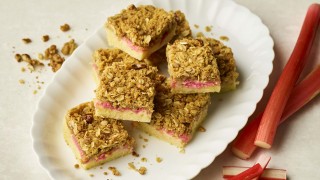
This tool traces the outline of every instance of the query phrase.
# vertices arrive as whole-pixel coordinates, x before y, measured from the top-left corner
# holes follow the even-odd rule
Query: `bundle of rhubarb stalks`
[[[262,112],[248,123],[239,133],[232,145],[232,150],[233,154],[242,159],[249,159],[256,149],[261,148],[270,149],[272,145],[278,126],[306,104],[318,95],[320,91],[320,64],[301,81],[297,82],[304,67],[307,62],[320,22],[320,4],[311,4],[308,10],[297,41],[294,49],[281,74],[265,108],[264,112]],[[251,179],[270,179],[281,180],[286,179],[286,171],[282,169],[265,169],[271,157],[265,155],[261,155],[256,164],[249,168],[243,167],[227,166],[223,167],[223,178],[238,180]]]

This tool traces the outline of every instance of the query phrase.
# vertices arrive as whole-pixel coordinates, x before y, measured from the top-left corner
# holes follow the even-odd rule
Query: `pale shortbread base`
[[[135,123],[136,127],[137,127],[141,130],[159,139],[167,142],[180,148],[184,148],[189,142],[185,142],[180,139],[181,138],[175,137],[167,133],[162,130],[157,130],[156,127],[151,125],[147,123]],[[199,127],[206,117],[208,108],[208,104],[206,107],[205,106],[199,116],[198,120],[194,122],[191,134],[189,135],[191,136],[190,140],[192,140],[193,137],[198,130]]]
[[[169,42],[175,35],[175,31],[176,27],[173,28],[163,40],[163,41],[150,47],[146,50],[139,52],[136,51],[132,49],[128,46],[126,42],[125,42],[115,34],[115,33],[111,28],[107,27],[106,28],[107,34],[107,38],[109,45],[118,48],[127,53],[131,56],[139,60],[141,60],[147,58],[154,52],[158,50],[163,46]]]
[[[115,109],[111,109],[105,108],[95,107],[95,114],[98,116],[109,118],[111,118],[121,120],[125,120],[143,122],[150,122],[151,120],[151,113],[148,113],[144,111],[137,113],[129,110],[119,111]]]
[[[70,130],[67,125],[66,121],[65,120],[63,130],[64,134],[64,138],[69,147],[70,147],[75,155],[77,160],[78,160],[81,167],[86,170],[91,168],[94,167],[101,165],[105,163],[129,154],[132,153],[133,149],[132,147],[128,147],[120,146],[119,149],[115,150],[112,151],[112,154],[108,155],[106,153],[105,158],[105,159],[97,161],[95,159],[96,156],[91,157],[91,158],[88,162],[84,163],[81,162],[81,156],[79,151],[77,147],[73,141],[72,134]]]
[[[220,92],[221,88],[221,86],[219,85],[215,85],[206,87],[196,88],[191,88],[184,86],[181,82],[177,81],[176,82],[175,87],[171,87],[171,92],[176,93],[186,94],[197,93],[205,93]]]

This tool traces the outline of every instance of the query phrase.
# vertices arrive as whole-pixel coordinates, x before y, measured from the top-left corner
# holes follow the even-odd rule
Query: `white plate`
[[[200,170],[212,163],[216,156],[220,154],[235,137],[240,129],[244,126],[248,118],[254,111],[257,103],[261,98],[264,90],[269,80],[269,75],[272,70],[272,62],[274,57],[273,42],[266,27],[257,16],[253,14],[247,9],[230,0],[205,0],[201,1],[173,0],[159,0],[157,1],[144,1],[143,4],[152,4],[170,10],[180,10],[185,13],[194,33],[201,31],[205,32],[203,27],[212,25],[213,37],[218,38],[222,35],[229,37],[229,41],[224,43],[233,49],[240,75],[241,84],[236,91],[220,95],[214,95],[207,119],[203,125],[208,130],[203,133],[199,132],[192,142],[186,147],[184,155],[175,147],[137,131],[133,131],[133,135],[137,140],[137,151],[140,155],[139,159],[129,155],[104,165],[102,169],[98,168],[87,171],[80,169],[75,169],[73,165],[77,163],[70,149],[64,141],[62,131],[63,118],[67,110],[80,103],[91,100],[94,96],[95,84],[92,77],[91,68],[89,64],[94,50],[108,47],[103,26],[76,50],[72,56],[66,61],[56,75],[39,102],[37,109],[34,115],[32,133],[34,149],[41,163],[53,179],[88,179],[90,174],[94,174],[95,178],[100,177],[116,179],[190,179],[198,174]],[[128,168],[128,163],[133,161],[137,167],[146,166],[148,170],[146,175],[142,176]],[[107,169],[110,165],[118,168],[123,175],[115,178]],[[108,16],[128,6],[116,7],[108,13]],[[150,141],[145,142],[137,137],[139,133]],[[157,164],[156,157],[161,157],[164,161]],[[146,157],[149,162],[140,162],[141,157]],[[108,171],[110,175],[104,176],[103,171]],[[194,24],[200,25],[199,29],[194,29]],[[212,37],[210,33],[205,34]],[[145,149],[141,145],[146,145]]]

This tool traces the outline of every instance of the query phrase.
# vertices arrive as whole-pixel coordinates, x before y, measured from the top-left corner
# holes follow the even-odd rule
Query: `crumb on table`
[[[197,129],[201,132],[206,132],[206,129],[202,126],[201,126]]]
[[[67,55],[71,55],[76,48],[77,48],[77,44],[75,43],[74,39],[72,39],[68,42],[64,43],[64,44],[61,50],[62,54]]]
[[[21,79],[19,81],[20,84],[25,84],[25,80]]]
[[[128,163],[129,168],[130,168],[138,172],[142,175],[146,174],[147,170],[147,168],[143,166],[142,166],[138,169],[136,168],[133,162],[129,162],[131,163]]]
[[[219,36],[220,40],[227,41],[229,41],[229,38],[226,36],[220,36],[220,38]]]
[[[49,41],[50,38],[49,35],[43,35],[42,37],[42,41],[45,42]]]
[[[23,43],[28,44],[32,42],[33,41],[29,38],[24,38],[22,39]]]
[[[61,31],[65,32],[70,30],[70,28],[69,24],[63,24],[65,25],[61,25],[60,28]]]
[[[143,157],[141,159],[142,162],[147,162],[147,158]]]
[[[210,32],[212,29],[212,27],[210,26],[206,26],[205,29],[206,32]]]
[[[111,167],[113,166],[107,168],[113,173],[113,175],[117,176],[121,176],[121,174],[117,169],[116,167]]]
[[[159,157],[156,157],[156,161],[159,163],[162,162],[163,159]]]
[[[133,156],[138,157],[140,156],[137,152],[133,151],[132,154]]]

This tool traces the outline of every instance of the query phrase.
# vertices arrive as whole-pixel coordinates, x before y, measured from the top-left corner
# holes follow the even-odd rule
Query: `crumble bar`
[[[171,80],[172,91],[176,93],[195,93],[216,92],[220,92],[220,75],[217,64],[216,59],[213,55],[212,49],[207,41],[200,39],[183,38],[175,41],[174,43],[167,46],[166,52],[168,63],[168,69]]]
[[[210,103],[210,93],[188,94],[176,94],[172,93],[169,84],[166,80],[164,83],[160,84],[156,87],[157,92],[154,101],[155,105],[155,109],[152,115],[152,119],[150,123],[134,123],[140,129],[151,135],[168,142],[179,147],[183,147],[187,145],[193,137],[197,130],[199,126],[204,120],[207,114],[207,110]]]
[[[138,7],[131,5],[126,9],[122,10],[122,12],[113,16],[108,18],[106,25],[107,37],[109,44],[118,48],[126,52],[137,59],[141,60],[146,58],[166,44],[172,39],[175,34],[176,26],[175,15],[171,12],[166,12],[165,10],[149,5],[142,5]]]
[[[150,121],[154,106],[153,101],[155,94],[155,78],[157,71],[157,67],[147,66],[143,66],[135,64],[128,64],[121,62],[115,62],[111,65],[106,67],[100,77],[99,84],[96,90],[96,94],[95,105],[97,115],[116,119],[137,121],[146,122]]]
[[[221,86],[221,92],[224,92],[236,89],[236,87],[239,83],[237,79],[239,77],[239,73],[237,72],[236,63],[233,54],[232,49],[226,46],[221,42],[215,39],[211,38],[210,38],[205,39],[209,42],[210,46],[212,49],[213,53],[217,60],[217,64],[220,72]]]
[[[129,136],[127,132],[124,128],[121,122],[114,119],[105,118],[96,116],[94,108],[93,102],[87,102],[79,105],[75,107],[68,111],[65,117],[64,130],[64,137],[67,143],[72,149],[76,157],[79,161],[81,166],[86,169],[91,168],[133,152],[134,139]]]

